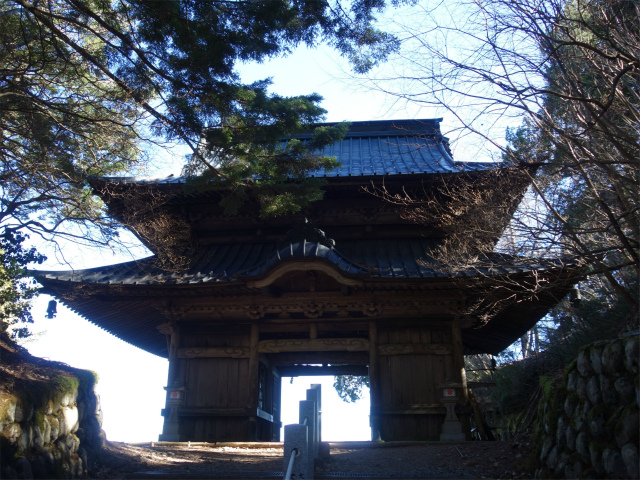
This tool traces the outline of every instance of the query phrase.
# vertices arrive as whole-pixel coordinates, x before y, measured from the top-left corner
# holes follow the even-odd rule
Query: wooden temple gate
[[[438,440],[445,411],[441,401],[442,393],[438,386],[448,382],[465,383],[460,325],[454,312],[456,302],[443,297],[439,291],[432,302],[425,299],[429,292],[421,292],[422,307],[432,310],[428,318],[399,318],[385,315],[380,306],[370,302],[357,301],[358,293],[341,289],[324,297],[333,299],[333,308],[344,318],[312,319],[293,318],[293,312],[275,317],[266,313],[264,318],[248,323],[230,321],[203,322],[198,314],[190,321],[189,311],[199,311],[197,307],[186,307],[181,320],[161,325],[160,330],[167,334],[170,345],[169,391],[181,391],[176,419],[165,410],[166,427],[160,439],[215,441],[231,440],[264,441],[279,441],[281,408],[280,389],[282,376],[347,374],[370,376],[372,438],[390,440]],[[309,297],[282,293],[282,287],[296,280],[296,273],[288,273],[279,284],[280,295],[257,310],[264,312],[275,309],[278,303],[286,303],[295,310]],[[404,308],[415,315],[417,310],[407,309],[406,295],[386,292],[377,295],[388,298],[385,306],[392,311]],[[372,316],[353,319],[348,309],[357,304]],[[305,270],[305,277],[313,278],[316,285],[338,284],[334,281],[317,282],[324,275]],[[351,299],[341,305],[340,297]],[[461,388],[460,401],[466,401]],[[390,300],[394,294],[399,300]]]
[[[122,179],[93,179],[93,187],[108,205],[111,214],[135,230],[138,221],[149,235],[140,238],[153,252],[173,252],[169,257],[181,258],[186,251],[186,264],[171,271],[160,254],[127,263],[79,271],[31,272],[49,293],[112,334],[151,353],[170,359],[163,440],[220,441],[278,440],[281,414],[280,377],[303,373],[368,375],[370,379],[372,438],[386,440],[438,440],[445,412],[440,394],[444,383],[457,385],[459,402],[466,402],[463,353],[499,353],[534,325],[566,291],[559,280],[568,276],[567,271],[500,255],[479,262],[471,259],[453,272],[435,258],[450,228],[466,229],[464,214],[456,225],[443,228],[437,217],[419,225],[405,220],[395,207],[362,189],[372,185],[393,193],[417,192],[445,205],[454,200],[448,193],[460,187],[491,205],[493,216],[487,217],[486,230],[496,233],[482,240],[490,250],[496,243],[510,215],[528,186],[528,178],[495,164],[453,162],[447,139],[440,134],[439,119],[425,120],[354,122],[343,140],[322,153],[338,156],[340,168],[310,174],[325,181],[325,197],[298,213],[267,220],[260,218],[258,204],[249,200],[236,215],[227,215],[219,204],[225,195],[224,187],[195,193],[186,189],[184,179],[176,177],[158,181]],[[527,288],[544,282],[545,275],[557,286],[531,296]],[[152,205],[146,215],[128,215],[132,204]],[[305,218],[327,230],[328,237]],[[166,242],[162,231],[177,243]],[[477,228],[484,229],[480,214]],[[504,212],[498,221],[495,212]],[[161,229],[173,224],[170,232]]]

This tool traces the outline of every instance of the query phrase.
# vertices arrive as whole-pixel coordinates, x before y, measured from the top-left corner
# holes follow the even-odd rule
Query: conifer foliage
[[[269,80],[244,85],[234,68],[238,62],[261,61],[287,53],[300,44],[329,43],[350,60],[357,71],[366,71],[398,47],[395,38],[373,28],[374,14],[385,6],[382,1],[300,1],[277,0],[262,2],[155,0],[112,1],[92,0],[10,0],[0,6],[0,157],[2,161],[2,206],[0,221],[45,235],[62,232],[61,225],[72,223],[75,227],[63,231],[81,241],[88,232],[76,230],[89,221],[98,228],[102,242],[112,238],[115,226],[110,223],[85,182],[88,176],[112,175],[138,168],[146,159],[140,141],[149,138],[149,130],[164,139],[177,140],[191,147],[192,158],[186,173],[240,185],[248,183],[272,186],[291,176],[300,184],[305,172],[311,168],[335,166],[333,159],[312,155],[300,141],[281,146],[280,138],[296,134],[324,117],[317,93],[289,98],[268,93]],[[272,190],[264,199],[265,213],[274,214],[294,208],[295,200],[303,201],[304,195],[280,196]],[[310,146],[319,148],[340,138],[344,128],[319,131]],[[317,189],[302,192],[317,195]]]
[[[313,154],[312,150],[332,143],[343,136],[345,126],[318,130],[308,142],[292,140],[284,144],[279,139],[296,135],[324,118],[319,94],[285,97],[269,93],[269,80],[244,85],[235,68],[239,62],[260,61],[287,54],[299,45],[329,44],[350,61],[356,71],[365,72],[397,48],[397,39],[374,28],[374,17],[384,6],[384,0],[272,0],[266,1],[186,0],[6,0],[0,6],[0,228],[15,235],[28,234],[51,241],[63,236],[79,243],[108,245],[118,240],[119,224],[110,218],[88,182],[92,177],[135,174],[154,161],[149,147],[157,141],[178,141],[192,150],[185,172],[199,189],[222,183],[229,193],[225,206],[230,212],[237,209],[252,191],[266,217],[292,211],[321,195],[319,181],[304,179],[309,169],[335,167],[335,159]]]
[[[25,277],[24,267],[32,263],[42,263],[46,258],[38,253],[35,248],[24,249],[23,243],[26,238],[21,232],[16,232],[6,229],[0,236],[0,334],[6,334],[11,338],[24,338],[30,335],[28,324],[33,322],[28,302],[36,293],[34,281]]]

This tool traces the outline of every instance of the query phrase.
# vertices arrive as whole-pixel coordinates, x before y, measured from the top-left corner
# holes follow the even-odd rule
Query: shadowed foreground
[[[374,444],[367,442],[331,442],[331,456],[316,468],[316,478],[411,478],[415,479],[494,478],[528,478],[524,470],[529,445],[507,442],[470,442],[458,444],[442,444],[418,442],[401,442]],[[217,444],[195,443],[190,445],[181,443],[127,444],[109,441],[102,457],[92,471],[94,478],[217,478],[282,478],[283,446],[277,443],[235,443]]]

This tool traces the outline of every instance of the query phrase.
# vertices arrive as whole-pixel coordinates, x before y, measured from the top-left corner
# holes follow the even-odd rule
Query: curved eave
[[[166,321],[165,316],[145,297],[130,297],[113,295],[111,291],[116,287],[102,284],[99,288],[105,292],[100,295],[94,295],[78,293],[75,288],[83,285],[73,285],[69,282],[55,281],[40,281],[43,285],[41,292],[53,296],[64,305],[77,314],[106,332],[136,347],[162,358],[168,358],[168,353],[165,335],[159,333],[157,327]]]
[[[315,270],[332,278],[342,285],[376,291],[458,289],[468,297],[467,304],[501,302],[498,311],[491,312],[489,323],[481,323],[482,311],[469,319],[463,330],[463,342],[468,352],[498,353],[533,326],[567,291],[581,272],[581,267],[572,263],[520,261],[514,257],[495,254],[484,260],[492,265],[472,268],[453,274],[425,264],[431,244],[421,240],[372,240],[364,241],[342,242],[346,254],[321,243],[303,241],[276,246],[269,244],[225,245],[194,254],[192,269],[180,274],[163,272],[154,267],[154,257],[112,266],[69,272],[29,272],[44,286],[43,291],[56,297],[83,317],[121,339],[156,355],[167,357],[166,339],[156,328],[167,320],[162,311],[166,301],[192,297],[211,299],[248,296],[257,289],[269,286],[291,272]],[[526,285],[547,281],[550,287],[529,298]],[[513,290],[496,293],[499,283],[524,286],[512,300]]]
[[[574,263],[560,267],[549,268],[512,275],[501,275],[502,279],[508,279],[512,286],[499,293],[494,290],[489,292],[484,298],[479,297],[489,305],[493,302],[500,307],[487,321],[477,318],[472,325],[462,331],[463,342],[466,354],[488,353],[495,355],[504,350],[534,327],[560,300],[565,297],[584,272],[584,266]],[[535,282],[547,285],[532,293]],[[528,290],[527,285],[533,288]],[[516,284],[513,280],[521,282]]]

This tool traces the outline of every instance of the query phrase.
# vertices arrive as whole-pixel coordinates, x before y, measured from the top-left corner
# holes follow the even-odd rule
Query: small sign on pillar
[[[179,432],[179,422],[178,411],[184,400],[184,387],[164,387],[167,392],[166,408],[162,411],[165,418],[163,428],[163,432],[158,439],[161,441],[180,441]]]
[[[455,413],[455,406],[458,400],[456,389],[454,386],[450,385],[443,388],[443,397],[442,401],[446,409],[446,416],[442,428],[442,432],[440,435],[440,441],[465,441],[465,436],[462,430],[462,426]]]

